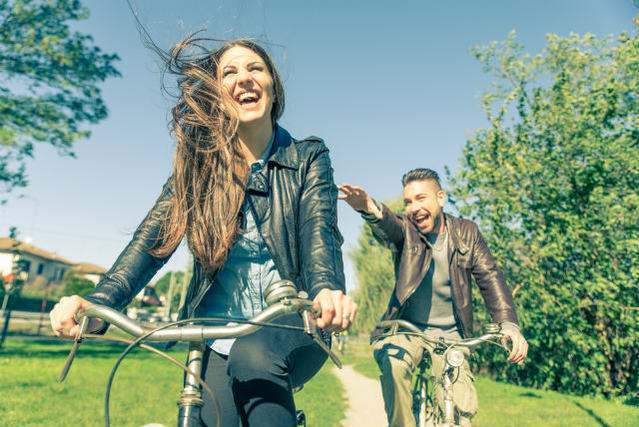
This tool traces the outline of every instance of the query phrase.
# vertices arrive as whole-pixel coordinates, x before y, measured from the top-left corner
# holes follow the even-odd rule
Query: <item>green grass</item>
[[[88,342],[82,345],[65,383],[60,384],[56,381],[70,347],[69,343],[31,341],[10,337],[0,352],[0,424],[5,427],[14,426],[103,426],[103,398],[107,378],[116,359],[123,347]],[[178,368],[163,359],[142,350],[137,350],[125,359],[117,373],[111,395],[111,414],[113,426],[139,426],[153,422],[170,426],[175,425],[177,412],[176,402],[180,394],[182,374]],[[310,426],[336,426],[343,417],[344,409],[343,389],[337,378],[330,373],[330,367],[329,364],[295,397],[298,407],[305,410]],[[182,361],[185,357],[185,350],[172,350],[171,355]]]
[[[473,427],[488,427],[515,426],[520,427],[553,426],[600,426],[639,427],[639,406],[626,405],[619,401],[613,401],[600,398],[580,397],[497,382],[482,375],[475,381],[479,399],[479,411],[473,420]],[[354,369],[369,378],[378,379],[380,374],[377,366],[372,357],[372,352],[366,343],[354,341],[350,346],[346,354],[342,357],[343,363],[353,365]]]

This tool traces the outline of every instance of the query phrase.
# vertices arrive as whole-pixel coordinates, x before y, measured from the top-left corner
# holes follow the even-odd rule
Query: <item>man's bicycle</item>
[[[417,368],[412,393],[412,407],[417,427],[459,427],[455,420],[455,405],[453,399],[452,386],[458,377],[458,371],[466,359],[463,349],[470,349],[485,343],[491,343],[501,347],[508,351],[499,341],[505,336],[500,333],[500,327],[496,324],[489,324],[485,327],[486,333],[479,337],[463,339],[455,339],[431,336],[413,324],[405,320],[388,320],[377,323],[377,328],[387,331],[375,338],[380,339],[397,334],[402,334],[419,337],[428,343],[434,346],[434,352],[443,356],[445,363],[442,375],[438,378],[429,375],[431,361],[426,351]],[[435,390],[436,385],[441,386],[443,391],[443,402],[438,402]]]
[[[219,409],[214,393],[201,378],[204,345],[207,340],[225,338],[236,338],[250,334],[262,327],[273,327],[294,330],[301,330],[310,335],[313,339],[329,356],[340,369],[342,363],[323,340],[315,321],[318,314],[313,309],[313,304],[304,292],[298,292],[294,284],[286,279],[269,285],[264,293],[267,308],[253,318],[246,320],[233,319],[234,325],[218,326],[207,326],[206,323],[217,322],[229,322],[227,318],[193,318],[170,323],[153,329],[148,329],[114,309],[101,305],[94,304],[77,315],[76,319],[80,326],[80,330],[62,370],[59,380],[61,383],[66,378],[81,342],[86,339],[102,339],[122,341],[129,344],[116,361],[107,382],[104,402],[105,426],[110,427],[110,411],[109,404],[111,387],[118,368],[122,361],[131,350],[138,346],[159,355],[184,370],[185,374],[184,386],[178,404],[178,427],[201,427],[200,413],[204,402],[202,398],[202,388],[210,395]],[[133,341],[86,333],[90,318],[99,318],[113,325],[133,337]],[[189,342],[189,349],[186,365],[154,347],[143,342]],[[283,325],[272,322],[278,318],[292,313],[299,313],[303,320],[303,327]],[[306,425],[304,412],[298,411],[298,425]],[[217,425],[221,425],[218,416]]]

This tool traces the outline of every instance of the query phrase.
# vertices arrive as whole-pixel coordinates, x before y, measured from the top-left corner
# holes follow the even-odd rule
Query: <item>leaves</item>
[[[544,51],[533,57],[527,56],[511,35],[506,41],[475,49],[476,56],[497,82],[484,97],[484,107],[492,127],[480,130],[466,143],[459,172],[450,175],[451,195],[461,213],[480,222],[511,284],[518,284],[516,302],[524,331],[531,344],[529,361],[524,370],[503,367],[503,358],[490,351],[482,353],[479,363],[490,368],[495,375],[529,385],[579,393],[619,394],[636,390],[639,379],[639,313],[631,308],[639,306],[638,261],[639,213],[637,203],[639,183],[638,123],[639,111],[639,39],[636,34],[600,39],[590,34],[561,37],[550,34]],[[479,313],[480,319],[486,320],[486,313]]]
[[[0,0],[0,190],[5,195],[14,188],[27,186],[25,159],[33,156],[34,143],[45,143],[56,147],[61,155],[73,156],[73,143],[88,137],[91,133],[83,126],[97,123],[107,117],[107,111],[98,84],[110,77],[120,76],[113,64],[119,59],[117,55],[104,53],[94,45],[91,36],[73,31],[68,27],[73,21],[88,18],[88,9],[82,7],[80,0],[58,0],[52,1],[30,0]]]

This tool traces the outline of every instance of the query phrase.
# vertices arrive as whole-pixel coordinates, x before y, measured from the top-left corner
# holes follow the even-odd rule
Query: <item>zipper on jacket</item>
[[[455,322],[459,330],[461,336],[465,339],[465,333],[464,326],[460,320],[460,315],[458,312],[458,308],[456,299],[456,295],[454,289],[456,285],[454,281],[451,273],[453,260],[455,257],[455,253],[459,249],[454,246],[452,254],[449,261],[449,274],[451,285],[451,297]],[[450,228],[449,228],[447,222],[446,228],[448,235],[452,242],[453,240]]]

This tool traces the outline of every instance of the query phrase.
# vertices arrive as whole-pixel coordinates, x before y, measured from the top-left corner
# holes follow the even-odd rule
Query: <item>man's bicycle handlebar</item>
[[[377,328],[389,331],[380,335],[375,338],[380,338],[396,334],[400,334],[415,335],[420,337],[426,341],[433,344],[442,344],[446,346],[450,346],[472,348],[487,342],[494,342],[504,337],[500,330],[500,325],[492,323],[485,326],[487,333],[478,337],[462,339],[457,339],[446,337],[430,335],[409,321],[399,319],[395,320],[386,320],[378,322]]]

